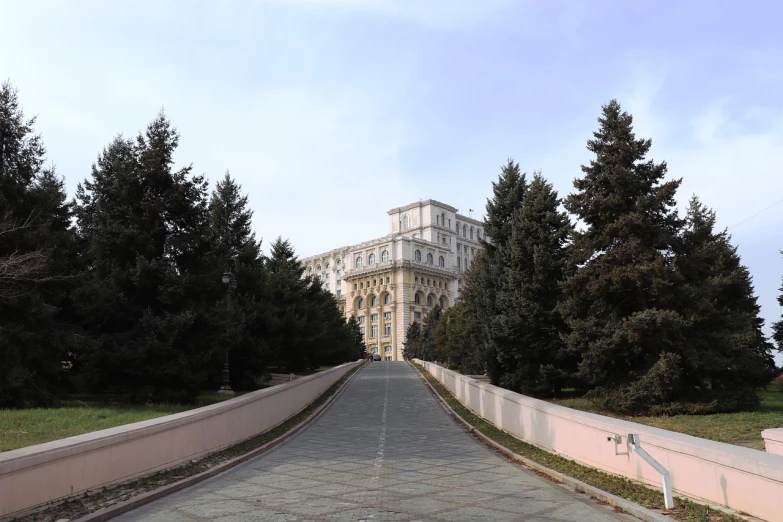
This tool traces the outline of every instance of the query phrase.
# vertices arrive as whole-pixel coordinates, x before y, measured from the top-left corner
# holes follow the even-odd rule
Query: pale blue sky
[[[0,75],[18,86],[26,112],[36,115],[50,154],[72,193],[103,146],[117,133],[136,134],[163,106],[183,136],[177,159],[216,180],[228,168],[250,195],[257,233],[268,241],[279,234],[291,239],[302,256],[384,235],[388,229],[387,209],[423,198],[433,198],[482,213],[501,164],[511,155],[528,173],[539,169],[565,195],[590,155],[585,148],[603,104],[615,97],[634,115],[637,135],[653,138],[652,158],[669,162],[671,176],[684,178],[679,198],[682,207],[693,192],[716,210],[721,227],[731,227],[783,198],[783,30],[783,4],[778,2],[644,1],[279,0],[248,2],[140,2],[4,0],[0,36]],[[783,203],[730,230],[752,274],[767,323],[781,316],[776,300],[783,273]]]

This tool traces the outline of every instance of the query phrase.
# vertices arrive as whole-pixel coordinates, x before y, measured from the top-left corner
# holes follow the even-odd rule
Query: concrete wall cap
[[[779,442],[783,442],[783,428],[772,428],[770,429],[766,429],[761,432],[762,438]]]
[[[698,458],[756,475],[762,475],[771,480],[783,483],[783,456],[758,450],[710,440],[628,421],[577,410],[530,397],[467,377],[432,363],[417,360],[420,364],[432,366],[452,378],[511,401],[515,403],[551,416],[558,417],[610,434],[626,435],[630,433],[640,434],[642,447],[658,448],[694,456]],[[764,433],[774,431],[768,438],[783,441],[783,429],[765,430]]]
[[[345,364],[282,384],[249,393],[218,403],[162,417],[87,433],[49,442],[0,453],[0,475],[85,452],[143,437],[193,423],[203,419],[225,413],[247,404],[278,394],[292,388],[304,385],[312,380],[340,370],[346,366],[359,364],[355,362]]]

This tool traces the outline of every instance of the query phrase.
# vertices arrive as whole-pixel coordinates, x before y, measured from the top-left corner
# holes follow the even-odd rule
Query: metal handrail
[[[654,468],[662,476],[662,485],[664,497],[665,508],[670,509],[674,508],[671,478],[669,471],[665,468],[641,447],[640,439],[638,434],[627,434],[627,443],[628,451],[624,452],[619,452],[619,447],[622,438],[620,435],[608,436],[607,441],[614,442],[616,455],[630,455],[631,451],[635,452],[644,460]]]

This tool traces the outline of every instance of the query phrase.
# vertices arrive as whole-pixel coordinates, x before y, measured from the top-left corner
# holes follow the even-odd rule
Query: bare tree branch
[[[35,223],[38,214],[33,212],[23,221],[21,223],[16,221],[11,218],[11,212],[6,212],[0,219],[0,236],[42,225]]]
[[[56,278],[48,275],[50,256],[48,251],[40,249],[24,253],[16,251],[5,257],[0,257],[0,299],[5,301],[25,294],[31,285],[48,281]],[[6,213],[0,220],[0,236],[37,226],[35,213],[31,213],[24,221],[18,222],[11,219],[10,213]]]

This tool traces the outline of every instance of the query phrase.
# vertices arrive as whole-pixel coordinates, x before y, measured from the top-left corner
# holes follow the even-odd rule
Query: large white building
[[[421,320],[436,304],[446,309],[458,299],[464,271],[469,267],[481,246],[480,239],[484,239],[483,222],[458,214],[456,208],[433,200],[426,200],[390,210],[390,233],[383,237],[355,245],[335,249],[325,253],[303,259],[306,275],[316,275],[337,298],[346,317],[355,316],[363,331],[368,351],[379,355],[385,360],[401,360],[406,330],[412,322]]]

